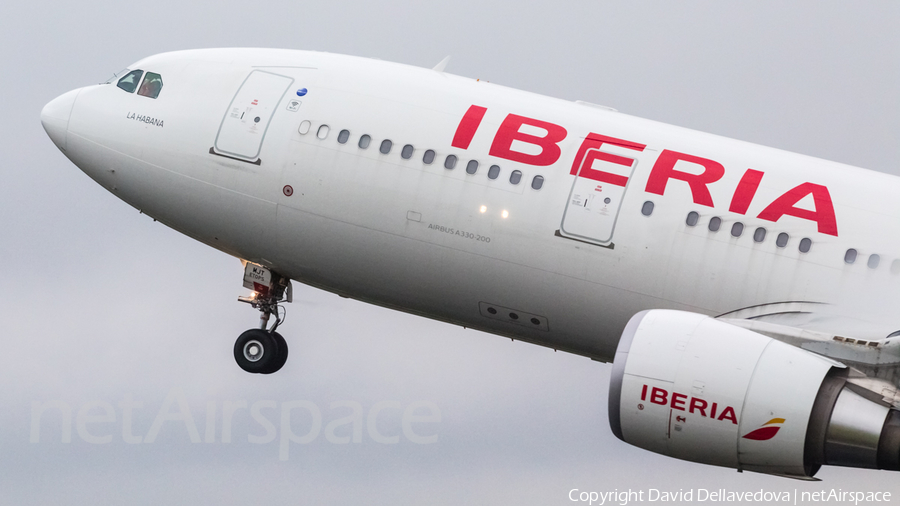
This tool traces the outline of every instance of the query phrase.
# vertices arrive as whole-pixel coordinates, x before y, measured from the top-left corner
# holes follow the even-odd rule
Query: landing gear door
[[[294,82],[293,78],[261,70],[254,70],[247,77],[233,98],[226,111],[215,140],[214,147],[216,153],[252,162],[258,162],[262,144],[272,118],[289,87]]]
[[[585,140],[571,172],[576,176],[571,189],[560,228],[560,235],[604,246],[611,246],[615,226],[624,196],[637,163],[636,159],[611,153],[605,149],[620,151],[624,149],[642,151],[644,146],[617,140],[592,134]],[[602,152],[599,146],[607,144]]]

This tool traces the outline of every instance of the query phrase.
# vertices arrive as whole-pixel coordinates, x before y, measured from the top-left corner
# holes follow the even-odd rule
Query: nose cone
[[[44,128],[50,138],[59,149],[65,152],[69,118],[80,89],[76,89],[63,94],[46,104],[41,112],[41,121]]]

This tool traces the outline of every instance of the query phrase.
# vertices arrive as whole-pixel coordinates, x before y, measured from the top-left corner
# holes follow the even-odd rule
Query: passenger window
[[[849,264],[853,264],[855,261],[857,257],[857,250],[856,250],[852,248],[846,251],[844,259],[845,263]]]
[[[649,216],[652,214],[654,207],[654,203],[651,201],[645,201],[643,205],[642,204],[641,213],[645,216]]]
[[[404,159],[410,159],[414,151],[414,147],[412,145],[408,144],[402,148],[401,153],[401,157]]]
[[[799,247],[799,251],[803,253],[806,253],[810,251],[811,247],[811,240],[808,238],[803,238],[800,242]]]
[[[721,218],[717,217],[713,217],[710,221],[708,227],[709,230],[715,232],[719,230],[721,223]]]
[[[531,186],[534,190],[540,190],[542,187],[544,182],[544,178],[542,176],[538,175],[534,177],[532,181]]]
[[[783,248],[786,246],[789,240],[789,236],[787,233],[781,232],[783,233],[779,233],[776,239],[776,246]]]
[[[344,129],[339,134],[337,140],[340,144],[344,144],[348,141],[350,133],[348,130]]]
[[[493,165],[489,168],[488,173],[488,178],[492,180],[497,179],[499,175],[500,171],[500,167],[497,165]]]
[[[303,135],[307,134],[309,131],[311,126],[311,122],[307,120],[303,120],[300,124],[298,128],[298,132]]]
[[[734,237],[739,237],[742,235],[743,229],[744,227],[742,223],[738,222],[737,222],[733,224],[731,231],[731,235]]]
[[[323,124],[318,128],[317,133],[317,137],[322,140],[326,139],[329,133],[330,129],[328,125]]]
[[[871,254],[867,262],[867,266],[871,269],[876,269],[878,266],[880,262],[880,256],[877,254]]]
[[[448,155],[445,160],[444,165],[445,169],[453,169],[455,166],[457,161],[457,157],[454,155]]]
[[[426,150],[423,156],[423,163],[431,165],[430,164],[434,162],[435,157],[435,153],[433,150],[429,149],[427,150]]]
[[[511,184],[516,185],[520,183],[522,175],[522,172],[518,170],[514,170],[511,174],[510,176],[510,180],[509,180]]]
[[[383,140],[380,146],[379,151],[383,154],[388,154],[390,151],[392,147],[392,141],[386,139],[384,140]]]
[[[686,224],[691,227],[696,226],[699,220],[699,215],[696,211],[691,211],[687,216],[686,220]]]
[[[366,149],[368,148],[370,144],[371,138],[368,134],[365,134],[360,137],[360,139],[358,143],[358,147],[362,149]]]
[[[479,164],[478,161],[474,160],[470,160],[467,164],[466,168],[466,172],[469,174],[475,174],[477,170]]]
[[[896,259],[892,262],[890,270],[892,274],[900,274],[900,259]]]
[[[129,93],[133,93],[135,90],[143,74],[143,70],[135,70],[130,72],[121,78],[117,83],[117,87]]]
[[[760,243],[764,241],[767,233],[766,229],[762,227],[760,227],[755,230],[753,238],[755,242]]]
[[[163,83],[160,75],[152,72],[147,72],[137,94],[143,96],[153,99],[157,98],[161,90]]]

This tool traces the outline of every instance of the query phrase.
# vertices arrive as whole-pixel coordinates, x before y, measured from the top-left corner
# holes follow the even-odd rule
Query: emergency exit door
[[[263,142],[271,120],[289,87],[294,82],[293,78],[261,70],[254,70],[249,74],[236,93],[228,107],[221,123],[213,148],[218,153],[252,162],[258,162]]]
[[[588,149],[585,155],[572,186],[564,213],[560,229],[561,235],[606,246],[611,244],[616,222],[627,187],[638,161],[614,155],[595,149]]]

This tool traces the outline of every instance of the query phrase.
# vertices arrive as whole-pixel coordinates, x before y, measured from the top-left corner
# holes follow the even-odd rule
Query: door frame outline
[[[630,171],[622,193],[622,198],[615,212],[613,224],[608,238],[603,240],[569,232],[565,230],[566,217],[570,206],[573,193],[583,170],[589,161],[592,165],[594,160],[586,154],[592,151],[610,154],[614,154],[602,150],[598,148],[592,147],[587,150],[573,182],[570,188],[566,204],[560,224],[560,236],[604,247],[613,247],[612,241],[618,221],[618,217],[632,181],[634,174],[639,163],[638,158],[632,158],[633,162],[630,167]]]
[[[264,70],[254,68],[246,76],[232,97],[220,122],[211,152],[230,158],[257,164],[261,164],[259,157],[269,127],[275,114],[279,110],[279,105],[295,80],[293,77],[278,74]],[[275,105],[263,131],[256,154],[250,157],[220,149],[217,144],[223,125],[229,114],[235,99],[249,79],[256,72],[265,73],[279,77],[286,78],[291,81],[285,86],[285,90],[277,100]]]

